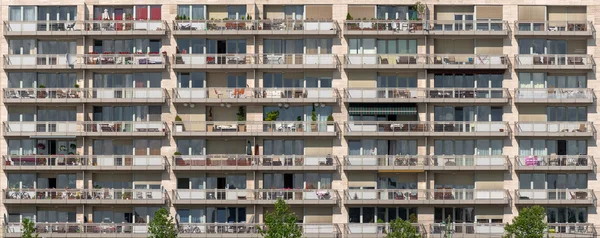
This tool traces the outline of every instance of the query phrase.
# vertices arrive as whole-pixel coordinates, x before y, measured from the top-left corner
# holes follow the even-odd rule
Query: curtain
[[[160,20],[162,19],[161,14],[161,6],[150,6],[150,19],[153,20]]]
[[[23,7],[23,20],[26,21],[35,21],[35,7],[33,6],[25,6],[27,7]]]
[[[545,140],[533,140],[533,151],[534,155],[540,156],[547,155],[546,149],[545,146]]]
[[[490,155],[490,150],[489,152],[490,146],[490,141],[488,140],[477,140],[477,155]]]
[[[190,17],[190,6],[188,5],[178,5],[177,8],[177,15],[182,16]]]
[[[21,21],[22,19],[22,15],[21,6],[12,6],[10,7],[9,8],[9,21]]]
[[[139,20],[147,20],[148,18],[148,7],[146,6],[136,6],[136,19]]]
[[[527,155],[531,155],[531,140],[520,140],[519,143],[519,155],[523,155],[521,156]]]
[[[192,5],[192,20],[204,20],[205,18],[204,14],[204,10],[205,6],[203,5]]]

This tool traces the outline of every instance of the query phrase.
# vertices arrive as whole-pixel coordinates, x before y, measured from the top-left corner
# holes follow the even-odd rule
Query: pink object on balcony
[[[536,166],[538,165],[538,161],[537,156],[529,156],[525,157],[525,162],[526,166]]]

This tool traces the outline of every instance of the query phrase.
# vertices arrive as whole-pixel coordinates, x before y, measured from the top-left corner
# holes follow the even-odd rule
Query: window
[[[263,154],[266,155],[304,155],[304,140],[264,140],[263,145],[264,143],[264,149]]]
[[[406,76],[390,75],[387,76],[379,75],[377,77],[377,87],[380,88],[416,88],[417,86],[417,78],[415,77]]]
[[[205,153],[205,140],[199,139],[180,139],[175,142],[177,142],[177,146],[178,152],[179,152],[183,155],[204,155]]]
[[[417,54],[417,40],[403,40],[397,39],[399,40],[377,40],[377,53],[380,54]]]
[[[436,74],[434,77],[434,87],[437,88],[502,88],[503,74],[477,74],[473,75],[469,74]]]
[[[478,106],[466,107],[450,107],[434,106],[434,117],[435,121],[502,121],[503,107]]]
[[[528,155],[535,155],[539,156],[556,154],[557,155],[587,155],[587,140],[519,140],[519,155],[527,156]]]
[[[10,155],[31,155],[36,153],[36,145],[35,140],[29,139],[9,139],[11,140],[7,140],[8,147],[8,151]]]
[[[94,73],[94,88],[161,88],[162,74],[160,73],[145,73],[123,74],[102,74]]]
[[[362,140],[348,140],[349,148],[349,155],[417,155],[417,140],[376,140],[364,139]]]
[[[587,79],[585,75],[567,74],[534,73],[530,72],[521,72],[518,74],[519,82],[519,88],[587,88]]]
[[[551,122],[552,121],[565,121],[570,122],[583,121],[581,122],[587,121],[587,107],[554,107],[550,106],[546,108],[547,121]]]
[[[376,13],[377,19],[382,20],[393,20],[391,19],[405,20],[409,19],[409,11],[408,6],[402,6],[382,5],[377,5],[376,9]]]
[[[348,40],[349,44],[349,54],[376,54],[376,40],[374,39],[362,38],[364,39],[350,39]]]
[[[180,72],[182,73],[177,73],[178,79],[178,87],[181,88],[204,88],[205,86],[206,74],[205,72]]]
[[[13,189],[32,189],[34,188],[34,184],[36,180],[36,175],[34,174],[27,174],[11,173],[7,175],[8,183],[8,188]]]
[[[474,218],[474,208],[470,207],[434,207],[434,223],[441,223],[446,221],[449,216],[452,222],[459,223],[473,223],[475,219]]]
[[[35,40],[23,39],[12,39],[8,41],[9,43],[9,54],[11,54],[20,55],[18,54],[25,55],[36,54],[35,50],[36,42]]]
[[[198,209],[178,209],[177,211],[177,215],[180,224],[181,223],[205,223],[206,221],[206,217],[205,212],[206,214],[206,209],[202,208]]]
[[[555,229],[557,233],[566,233],[566,226],[560,226],[556,227],[551,224],[556,223],[587,223],[588,219],[587,214],[588,216],[587,207],[546,207],[547,219],[548,224],[550,229]]]
[[[107,106],[94,106],[93,109],[93,120],[96,121],[160,121],[161,110],[161,106],[117,106],[113,107]]]
[[[286,5],[283,10],[284,10],[285,19],[302,20],[304,19],[304,6],[302,5]]]
[[[66,211],[46,210],[38,210],[37,213],[37,222],[53,223],[57,223],[62,222],[60,223],[71,222],[76,222],[76,212],[74,211]]]
[[[330,39],[305,39],[306,50],[306,54],[331,54],[332,50],[332,40]]]
[[[555,173],[541,174],[529,174],[519,174],[519,188],[522,189],[587,189],[587,173],[574,173],[564,174],[560,173],[556,174]]]
[[[9,20],[12,21],[35,21],[37,20],[35,14],[35,6],[9,6]]]
[[[204,20],[205,18],[205,5],[178,5],[177,8],[177,15],[184,17],[189,18],[189,20]]]
[[[228,7],[227,5],[228,19],[231,20],[238,20],[243,18],[245,19],[247,13],[246,10],[246,6],[244,5],[229,5]]]

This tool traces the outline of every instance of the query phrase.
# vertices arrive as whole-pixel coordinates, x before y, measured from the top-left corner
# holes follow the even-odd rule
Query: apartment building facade
[[[0,77],[3,93],[0,99],[1,138],[0,209],[4,237],[20,237],[22,219],[32,219],[42,237],[112,236],[147,237],[147,225],[160,207],[168,207],[182,237],[258,237],[257,229],[278,198],[290,204],[306,237],[384,237],[390,221],[399,218],[410,221],[424,237],[443,237],[449,229],[453,237],[499,237],[520,208],[535,205],[546,207],[549,234],[556,237],[595,237],[597,183],[595,154],[599,151],[594,121],[598,118],[595,91],[596,13],[600,5],[594,1],[423,1],[378,1],[371,3],[352,1],[245,1],[219,2],[165,1],[123,2],[107,0],[93,1],[24,2],[15,0],[1,2],[3,71]]]

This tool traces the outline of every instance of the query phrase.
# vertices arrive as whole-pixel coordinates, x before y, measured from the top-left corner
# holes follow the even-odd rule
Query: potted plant
[[[245,132],[246,130],[245,124],[246,118],[246,116],[245,107],[241,106],[238,108],[238,112],[236,113],[238,122],[238,131],[241,132]]]
[[[41,90],[38,90],[38,98],[45,98],[47,94],[45,90],[44,91],[45,85],[41,84],[37,87]]]
[[[417,223],[418,223],[417,217],[416,214],[412,213],[409,215],[409,222],[414,224]]]
[[[278,120],[279,115],[279,111],[270,111],[272,112],[268,112],[264,121],[269,121],[269,122]],[[269,124],[265,125],[267,127],[267,131],[270,132],[274,131],[273,130],[274,124]]]
[[[327,132],[334,132],[335,130],[333,122],[334,120],[332,115],[329,115],[327,119]]]
[[[378,225],[377,226],[378,234],[382,234],[385,233],[385,225],[383,223],[385,222],[381,219],[378,219],[377,221]]]
[[[182,119],[178,114],[175,118],[175,126],[176,132],[183,132],[184,128],[183,127]]]
[[[422,3],[419,1],[417,1],[412,7],[412,8],[417,14],[417,15],[416,19],[412,18],[411,20],[421,20],[425,17],[426,5]],[[412,25],[414,30],[423,30],[423,23],[413,23]]]
[[[317,130],[317,126],[316,122],[317,120],[317,116],[315,111],[315,107],[313,105],[312,110],[311,117],[312,121],[311,126],[311,130],[312,132],[316,132]]]
[[[301,123],[302,119],[302,118],[303,117],[299,116],[296,118],[298,122],[297,129],[298,132],[303,132],[303,123]]]

